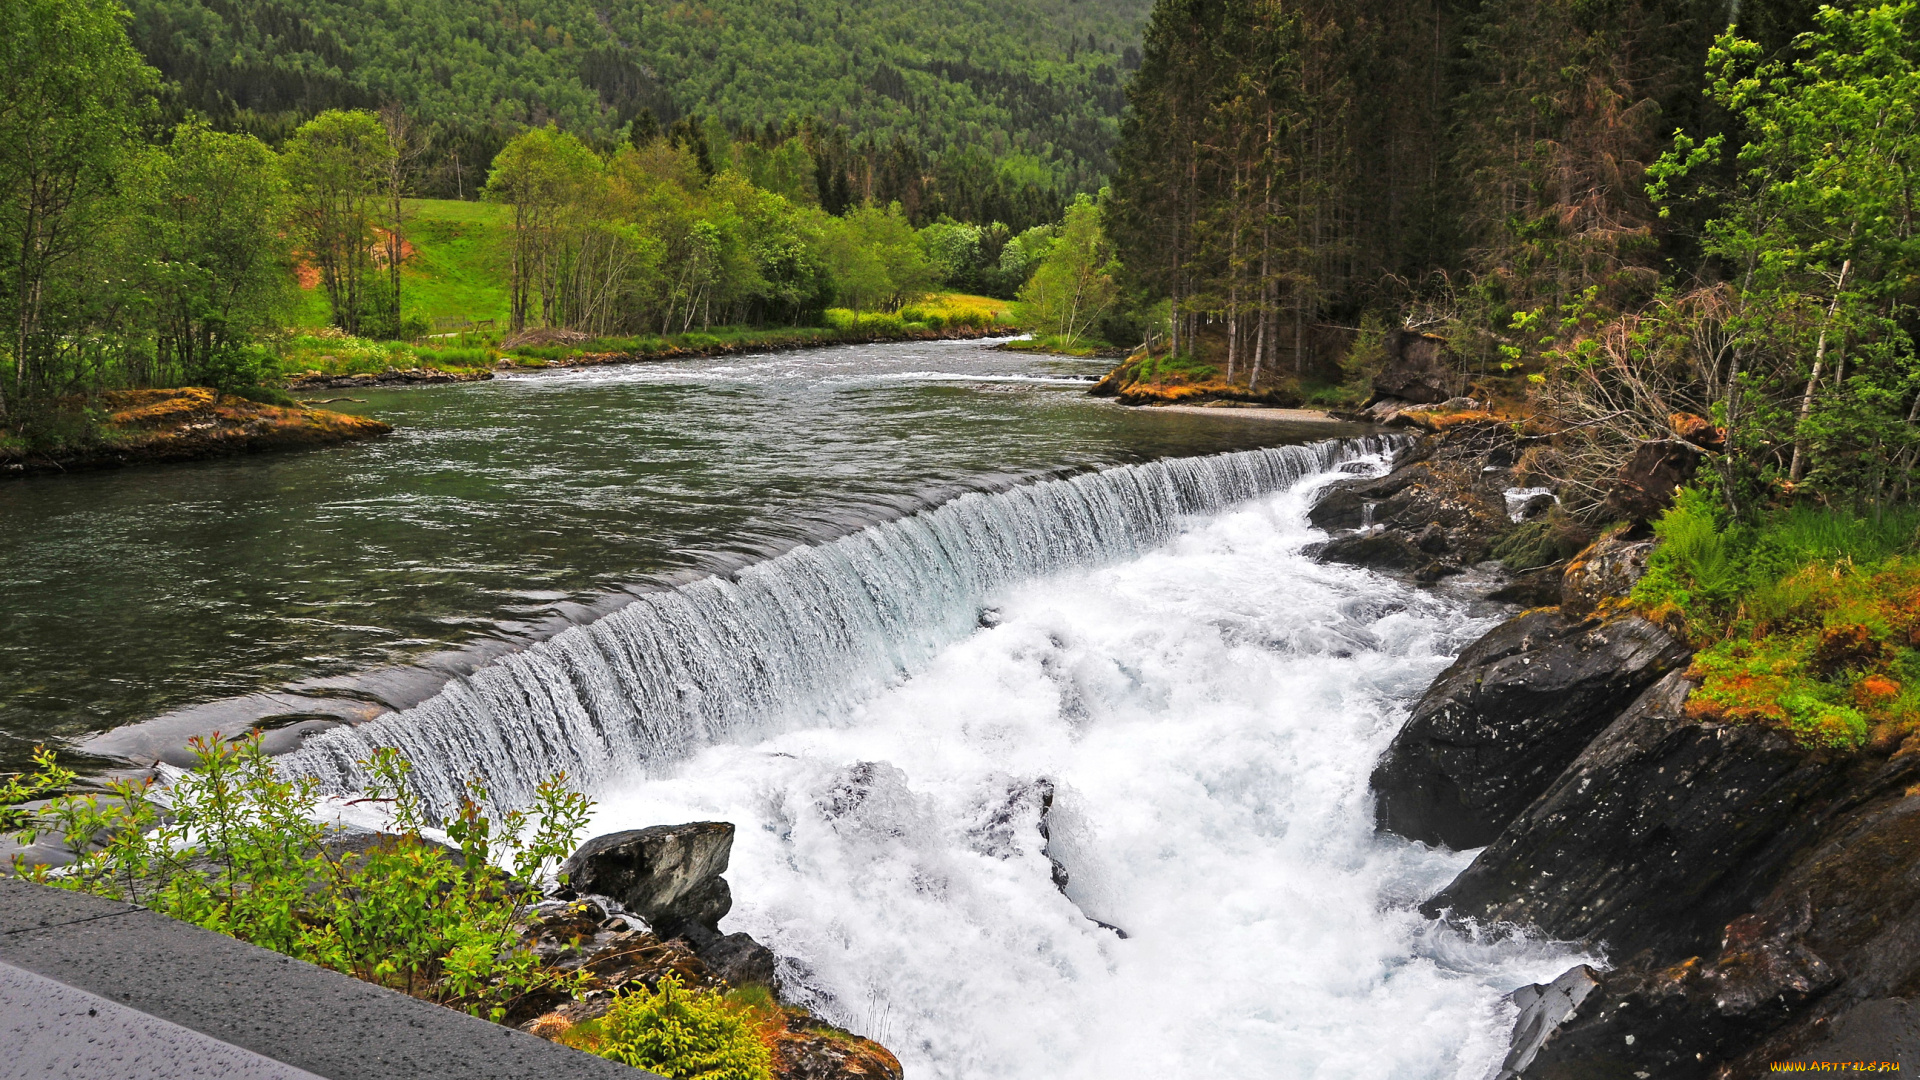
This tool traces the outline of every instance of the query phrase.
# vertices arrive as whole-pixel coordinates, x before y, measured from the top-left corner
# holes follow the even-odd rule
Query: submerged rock
[[[1640,691],[1687,660],[1688,650],[1658,627],[1632,613],[1605,619],[1577,619],[1554,609],[1536,609],[1508,620],[1466,649],[1423,695],[1372,776],[1379,827],[1409,838],[1462,850],[1489,844],[1528,807]]]

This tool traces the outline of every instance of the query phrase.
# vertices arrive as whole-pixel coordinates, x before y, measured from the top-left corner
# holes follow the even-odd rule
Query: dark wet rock
[[[1359,528],[1366,523],[1366,512],[1371,500],[1352,487],[1339,487],[1331,490],[1309,511],[1308,518],[1313,527],[1324,530],[1333,531]]]
[[[1416,404],[1438,404],[1454,398],[1463,381],[1446,341],[1438,337],[1405,330],[1395,330],[1386,335],[1385,346],[1388,358],[1372,382],[1375,399],[1393,399]]]
[[[1517,456],[1511,431],[1465,432],[1426,442],[1401,457],[1394,470],[1382,477],[1339,482],[1328,487],[1308,516],[1313,526],[1338,534],[1313,552],[1321,560],[1412,574],[1419,581],[1434,581],[1463,571],[1487,559],[1499,537],[1512,526],[1505,513],[1504,490]]]
[[[775,985],[777,960],[773,952],[744,932],[720,936],[700,949],[699,955],[714,975],[734,987],[755,984],[771,987]]]
[[[1863,1039],[1867,1031],[1920,1050],[1920,1017],[1895,1003],[1920,997],[1920,755],[1897,756],[1875,770],[1870,779],[1854,778],[1847,798],[1831,807],[1821,836],[1780,880],[1752,918],[1779,921],[1784,915],[1804,911],[1806,924],[1799,939],[1843,977],[1837,986],[1768,1036],[1741,1047],[1730,1068],[1734,1075],[1763,1072],[1767,1061],[1822,1058],[1820,1048],[1850,1031],[1849,1045]],[[1878,1060],[1893,1060],[1892,1047],[1883,1047]]]
[[[1699,451],[1685,442],[1674,440],[1655,440],[1641,443],[1618,471],[1606,500],[1607,508],[1618,517],[1629,521],[1646,522],[1656,518],[1671,504],[1676,491],[1691,479],[1702,458]]]
[[[1655,1076],[1685,1080],[1709,1077],[1726,1054],[1742,1050],[1791,1017],[1809,1001],[1833,987],[1840,977],[1803,939],[1809,920],[1805,907],[1776,919],[1749,914],[1727,926],[1721,948],[1710,961],[1695,957],[1663,967],[1646,955],[1606,975],[1545,1038],[1529,1064],[1515,1074],[1528,1080],[1570,1080],[1598,1076]]]
[[[1871,998],[1852,1005],[1831,1018],[1822,1017],[1815,1025],[1820,1032],[1798,1052],[1765,1059],[1804,1063],[1823,1062],[1872,1062],[1898,1064],[1904,1074],[1920,1067],[1920,997],[1904,998]],[[1737,1061],[1733,1069],[1748,1065],[1749,1055]],[[1769,1047],[1761,1052],[1773,1053]]]
[[[1681,710],[1692,684],[1676,672],[1652,686],[1579,755],[1546,791],[1423,910],[1532,927],[1554,938],[1606,943],[1615,956],[1654,950],[1661,958],[1680,958],[1708,951],[1734,917],[1754,911],[1788,860],[1817,830],[1821,809],[1846,786],[1847,764],[1806,752],[1781,733],[1763,727],[1688,721]]]
[[[1559,567],[1548,566],[1526,571],[1512,576],[1505,584],[1488,595],[1489,600],[1505,603],[1514,603],[1526,608],[1553,606],[1561,604],[1563,572]]]
[[[607,896],[643,919],[662,935],[671,937],[691,926],[717,932],[717,923],[731,908],[731,894],[721,874],[727,869],[735,827],[727,822],[697,822],[619,832],[596,837],[583,844],[561,868],[569,889],[578,894]]]
[[[1593,612],[1608,600],[1626,596],[1644,574],[1656,542],[1650,539],[1626,539],[1616,534],[1603,537],[1568,561],[1561,583],[1561,606],[1569,615],[1582,616]]]
[[[1321,560],[1387,570],[1409,570],[1431,561],[1404,537],[1396,533],[1377,532],[1338,537],[1319,547],[1317,554]]]
[[[1527,808],[1638,693],[1686,660],[1689,651],[1657,626],[1631,613],[1604,619],[1578,619],[1552,609],[1536,609],[1510,619],[1470,646],[1422,697],[1372,776],[1380,827],[1409,838],[1462,850],[1487,844]]]

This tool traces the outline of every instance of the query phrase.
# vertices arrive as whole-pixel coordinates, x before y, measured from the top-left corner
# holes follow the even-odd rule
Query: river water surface
[[[1260,421],[1142,413],[1084,397],[1085,382],[1104,365],[1029,357],[966,342],[851,347],[507,378],[476,384],[372,390],[328,407],[386,418],[399,430],[390,438],[324,450],[0,482],[0,766],[17,765],[35,740],[82,736],[179,707],[319,676],[355,672],[478,640],[514,639],[611,591],[752,561],[800,542],[838,535],[950,495],[1044,473],[1298,440],[1303,434]]]
[[[893,1048],[916,1079],[1486,1078],[1499,1061],[1512,1017],[1504,993],[1555,976],[1577,958],[1549,942],[1464,936],[1416,912],[1471,857],[1374,834],[1367,776],[1420,690],[1500,613],[1449,590],[1426,590],[1307,557],[1313,492],[1337,476],[1383,471],[1393,444],[1237,417],[1129,411],[1084,396],[1089,366],[946,343],[848,348],[383,392],[348,406],[394,420],[396,438],[331,451],[0,485],[0,719],[15,742],[94,732],[185,705],[489,641],[516,646],[399,712],[313,735],[282,766],[349,795],[370,748],[400,747],[432,808],[447,808],[473,775],[508,804],[560,769],[597,799],[592,832],[713,818],[737,824],[726,932],[748,931],[779,953],[784,992]]]

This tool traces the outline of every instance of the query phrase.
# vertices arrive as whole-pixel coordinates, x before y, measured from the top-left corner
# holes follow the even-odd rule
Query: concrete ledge
[[[533,1080],[560,1076],[582,1080],[645,1080],[650,1074],[400,994],[129,905],[0,877],[0,961],[179,1027],[330,1080]]]
[[[0,1064],[0,1077],[83,1077],[89,1080],[319,1080],[309,1073],[5,963],[0,963],[0,1042],[12,1053]]]

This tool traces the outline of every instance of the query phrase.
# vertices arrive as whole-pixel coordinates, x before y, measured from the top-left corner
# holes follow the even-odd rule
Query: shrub
[[[655,989],[621,996],[613,1004],[585,1047],[600,1055],[639,1068],[650,1069],[674,1080],[771,1080],[771,1060],[769,1052],[742,1009],[711,990],[685,990],[674,975],[661,978]]]
[[[521,944],[516,927],[536,882],[571,851],[591,804],[556,777],[540,786],[534,809],[490,817],[481,810],[487,793],[475,782],[446,832],[457,848],[428,841],[419,802],[406,781],[410,765],[389,749],[362,763],[376,779],[363,797],[391,806],[393,832],[365,845],[343,845],[341,831],[317,818],[319,795],[313,780],[281,777],[255,735],[237,742],[194,740],[195,766],[161,791],[146,781],[117,781],[104,793],[61,795],[32,811],[17,804],[71,783],[73,776],[40,751],[34,776],[12,778],[0,792],[9,807],[5,823],[25,845],[48,833],[62,838],[73,862],[57,870],[14,859],[14,872],[42,883],[119,899],[422,998],[499,1019],[513,1002],[531,993],[572,992],[580,978],[551,969]]]

